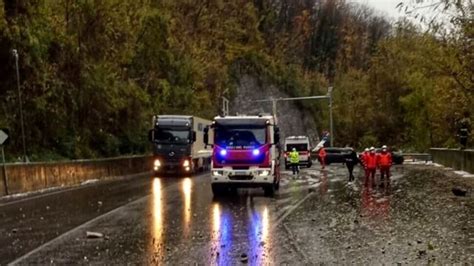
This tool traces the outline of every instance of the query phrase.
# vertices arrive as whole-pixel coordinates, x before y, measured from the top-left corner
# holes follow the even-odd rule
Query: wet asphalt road
[[[437,190],[439,186],[433,186],[434,192],[423,182],[416,183],[417,178],[432,178],[435,173],[423,176],[424,172],[417,172],[408,166],[394,168],[392,185],[389,189],[365,187],[361,179],[350,185],[347,184],[345,167],[333,166],[322,172],[317,165],[310,169],[304,169],[297,179],[285,172],[280,190],[274,198],[265,197],[261,189],[240,190],[238,194],[219,199],[213,199],[208,174],[185,178],[165,178],[144,176],[132,179],[101,183],[20,202],[0,202],[0,265],[14,262],[18,264],[114,264],[233,265],[245,262],[251,265],[295,264],[344,263],[374,264],[474,262],[474,204],[471,196],[461,200]],[[103,233],[104,238],[90,239],[85,236],[87,231]],[[430,195],[439,200],[430,199]]]

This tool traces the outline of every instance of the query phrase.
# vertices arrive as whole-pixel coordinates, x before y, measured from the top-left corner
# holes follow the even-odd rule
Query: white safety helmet
[[[369,152],[369,148],[365,148],[364,152],[365,150],[365,152]]]
[[[292,148],[292,151],[296,151],[296,148]]]
[[[382,148],[383,149],[387,149],[387,145],[383,145]]]

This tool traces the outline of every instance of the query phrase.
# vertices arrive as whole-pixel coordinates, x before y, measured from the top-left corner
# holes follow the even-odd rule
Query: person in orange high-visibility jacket
[[[369,148],[367,148],[359,155],[359,159],[360,161],[362,166],[363,166],[365,174],[365,180],[367,180],[369,175],[369,174],[366,163],[366,157],[368,156],[369,152]]]
[[[378,154],[377,159],[377,164],[380,169],[381,177],[381,186],[385,185],[386,181],[389,186],[390,182],[390,170],[392,163],[392,156],[390,152],[389,153],[386,145],[384,145],[380,154]]]
[[[365,181],[365,185],[367,185],[374,184],[376,171],[377,167],[377,156],[375,152],[375,148],[371,146],[370,151],[366,157],[365,158],[365,163],[367,168],[368,174],[367,178]]]
[[[325,169],[325,165],[326,159],[327,154],[324,147],[321,147],[319,151],[318,155],[320,159],[320,164],[321,162],[322,169]]]

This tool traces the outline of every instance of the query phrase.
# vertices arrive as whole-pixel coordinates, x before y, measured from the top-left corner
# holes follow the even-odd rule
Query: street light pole
[[[229,115],[229,101],[226,97],[222,97],[222,114],[225,116]]]
[[[329,103],[329,107],[330,125],[330,143],[331,147],[334,147],[334,138],[333,129],[334,131],[333,125],[333,121],[332,104],[332,93],[333,87],[329,87],[328,89]]]
[[[26,151],[26,146],[25,135],[24,126],[23,111],[21,93],[20,84],[19,65],[19,58],[18,53],[16,49],[12,50],[13,55],[15,58],[16,69],[17,81],[17,85],[19,101],[20,114],[21,132],[22,136],[23,156],[25,158],[23,158],[25,162],[28,162],[28,159]]]
[[[282,101],[308,100],[328,99],[329,101],[329,112],[330,120],[329,118],[330,128],[330,143],[332,147],[334,143],[334,128],[333,124],[332,103],[332,93],[333,87],[329,87],[328,89],[328,93],[326,95],[318,96],[295,97],[283,98],[275,98],[256,100],[252,102],[272,102],[272,109],[275,119],[277,119],[277,102]]]

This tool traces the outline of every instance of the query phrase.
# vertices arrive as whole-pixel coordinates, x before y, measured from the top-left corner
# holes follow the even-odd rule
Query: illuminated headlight
[[[258,171],[258,175],[261,176],[267,176],[271,173],[267,170],[262,170],[264,171]]]
[[[190,165],[190,161],[189,160],[185,160],[183,163],[183,167],[189,167]]]
[[[212,174],[214,176],[222,176],[223,175],[223,171],[213,171]]]
[[[157,158],[154,162],[154,166],[156,167],[160,167],[161,165],[161,163]]]

